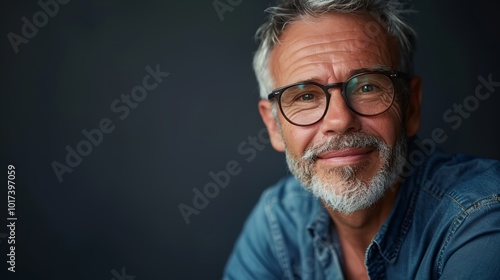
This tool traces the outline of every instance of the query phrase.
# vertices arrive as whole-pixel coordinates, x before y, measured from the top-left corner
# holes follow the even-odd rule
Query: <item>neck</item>
[[[364,259],[366,250],[382,224],[383,224],[389,215],[394,205],[399,188],[399,183],[396,183],[376,204],[369,208],[358,211],[351,214],[341,213],[330,208],[325,205],[335,225],[344,256],[344,264],[350,268],[366,269],[364,265]]]
[[[380,227],[385,221],[389,215],[394,205],[399,189],[399,182],[387,191],[387,192],[377,203],[370,207],[350,214],[341,213],[326,206],[329,214],[335,224],[339,238],[344,240],[363,249],[363,254]]]

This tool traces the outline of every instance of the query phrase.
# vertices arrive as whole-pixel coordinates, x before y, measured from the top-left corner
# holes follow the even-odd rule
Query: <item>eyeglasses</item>
[[[268,95],[269,100],[277,98],[281,112],[287,121],[298,126],[305,126],[312,125],[320,121],[325,115],[328,109],[331,95],[328,89],[335,88],[341,88],[341,93],[344,100],[351,111],[363,116],[372,116],[380,114],[386,111],[392,104],[395,98],[395,92],[394,88],[396,79],[401,78],[409,80],[409,76],[403,72],[395,71],[369,71],[354,75],[344,82],[324,85],[314,82],[305,82],[289,85],[275,90]]]

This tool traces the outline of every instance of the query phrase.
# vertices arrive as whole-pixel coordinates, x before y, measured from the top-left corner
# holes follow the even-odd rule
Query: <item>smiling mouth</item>
[[[363,148],[350,148],[325,152],[317,156],[317,162],[327,163],[329,165],[334,165],[338,166],[351,165],[358,164],[367,159],[376,149],[373,147],[367,147]]]

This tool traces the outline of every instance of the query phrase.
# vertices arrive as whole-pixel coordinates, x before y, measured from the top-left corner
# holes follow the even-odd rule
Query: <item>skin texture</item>
[[[330,13],[317,18],[302,19],[287,25],[278,45],[272,50],[270,64],[275,88],[306,80],[311,80],[324,84],[342,82],[349,78],[352,70],[384,66],[398,71],[399,62],[396,43],[383,31],[383,27],[379,26],[381,32],[376,36],[366,30],[367,23],[373,26],[375,20],[369,16]],[[268,129],[273,147],[282,153],[286,148],[295,157],[301,157],[307,147],[315,143],[321,143],[333,135],[355,132],[361,132],[381,137],[391,148],[401,136],[401,130],[405,126],[407,137],[415,135],[420,125],[421,82],[419,77],[414,76],[410,82],[410,102],[404,117],[399,104],[395,102],[387,111],[379,115],[367,117],[358,115],[350,111],[342,98],[339,89],[331,89],[331,101],[324,119],[312,126],[302,127],[289,124],[279,112],[278,119],[281,126],[281,133],[271,112],[272,102],[262,99],[259,103],[259,111]],[[328,209],[338,233],[344,255],[344,274],[349,279],[368,279],[364,261],[365,251],[372,239],[391,211],[397,194],[399,183],[396,183],[386,195],[370,208],[361,210],[349,215],[340,213],[332,209]],[[364,164],[368,166],[360,174],[361,180],[369,180],[380,167],[380,160],[377,152],[371,152],[355,163],[345,157],[345,164]],[[314,169],[320,176],[326,167],[342,165],[342,157],[331,160],[317,160]]]

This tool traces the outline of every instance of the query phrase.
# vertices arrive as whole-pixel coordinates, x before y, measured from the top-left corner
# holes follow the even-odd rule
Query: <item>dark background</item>
[[[0,218],[0,279],[118,279],[113,272],[143,279],[218,279],[243,223],[262,191],[287,173],[284,157],[267,144],[251,156],[238,150],[238,146],[248,149],[248,136],[256,136],[264,126],[257,112],[258,89],[250,64],[256,45],[252,36],[264,19],[263,10],[273,2],[244,0],[220,18],[210,1],[73,1],[59,7],[59,12],[15,53],[7,35],[11,32],[21,35],[23,15],[32,21],[33,14],[42,9],[35,1],[10,1],[1,1],[0,15],[1,19],[1,168],[6,170],[9,163],[16,166],[16,274],[7,273],[7,220],[7,187],[1,187]],[[443,118],[443,113],[474,93],[480,75],[500,82],[498,10],[492,1],[414,1],[415,10],[421,11],[410,19],[419,34],[415,71],[423,77],[424,85],[421,138],[428,138],[433,128],[443,128],[449,139],[440,146],[449,151],[500,159],[498,114],[500,86],[455,130]],[[187,226],[177,206],[182,203],[193,206],[193,188],[200,190],[212,180],[208,173],[222,171],[231,160],[238,162],[241,170],[198,215],[192,215]],[[86,139],[81,131],[97,128],[102,118],[109,118],[115,126],[115,131],[104,135],[101,143],[59,182],[51,165],[55,161],[65,165],[66,145],[75,149],[79,142]],[[149,64],[153,69],[157,65],[170,75],[122,120],[110,108],[111,102],[141,83]]]

